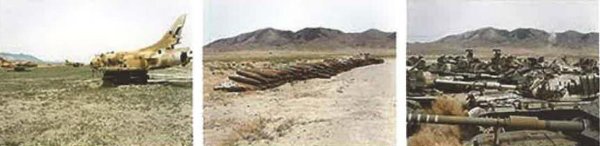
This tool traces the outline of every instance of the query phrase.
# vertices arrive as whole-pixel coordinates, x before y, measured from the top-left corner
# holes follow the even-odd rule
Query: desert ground
[[[311,53],[283,52],[257,52],[245,58],[224,57],[233,54],[244,54],[244,52],[239,53],[208,55],[204,56],[204,137],[205,145],[211,146],[226,145],[393,145],[395,141],[395,58],[392,50],[387,53],[377,54],[385,59],[385,63],[361,67],[339,74],[330,79],[313,79],[291,83],[271,89],[237,93],[233,92],[213,91],[212,87],[226,80],[228,75],[234,72],[236,67],[223,67],[223,64],[229,64],[233,63],[242,64],[246,62],[258,65],[263,64],[284,64],[300,59],[319,59],[343,56],[348,54],[315,52]]]
[[[35,68],[27,72],[8,72],[4,70],[0,70],[0,145],[192,145],[192,83],[170,83],[166,82],[143,85],[127,85],[116,87],[101,87],[101,74],[92,74],[90,67],[80,67],[55,66]],[[177,67],[156,71],[151,71],[151,74],[174,74],[191,76],[191,67]]]

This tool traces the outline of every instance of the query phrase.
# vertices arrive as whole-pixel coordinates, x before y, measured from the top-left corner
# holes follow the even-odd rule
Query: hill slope
[[[346,33],[339,30],[324,28],[306,28],[296,32],[281,30],[270,28],[267,28],[241,34],[233,37],[222,39],[212,42],[204,47],[204,51],[211,52],[236,51],[243,50],[268,49],[308,49],[331,50],[351,48],[378,48],[395,49],[395,33],[384,32],[376,29],[370,29],[366,31],[358,33]]]
[[[531,48],[552,47],[569,48],[573,49],[584,48],[598,48],[598,33],[594,32],[590,33],[582,33],[574,31],[569,31],[556,33],[552,33],[537,29],[529,28],[520,28],[511,31],[489,27],[479,29],[459,34],[451,35],[430,43],[437,44],[441,44],[460,47],[518,47]]]
[[[20,53],[21,54],[5,53],[0,52],[0,57],[1,57],[8,60],[15,61],[29,61],[39,63],[44,62],[44,61],[33,56],[32,55]]]

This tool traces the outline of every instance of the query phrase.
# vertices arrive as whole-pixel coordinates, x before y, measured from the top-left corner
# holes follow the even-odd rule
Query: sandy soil
[[[394,78],[395,64],[395,59],[389,57],[384,64],[374,65],[357,68],[340,74],[331,79],[313,79],[292,84],[287,84],[274,89],[263,91],[240,93],[227,93],[210,91],[216,81],[225,79],[226,75],[210,75],[205,68],[204,141],[207,146],[236,144],[244,145],[393,145],[395,141],[395,108],[394,102],[395,90]]]

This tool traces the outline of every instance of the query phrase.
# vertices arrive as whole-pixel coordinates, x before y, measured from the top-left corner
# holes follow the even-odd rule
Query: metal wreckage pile
[[[473,56],[473,50],[467,48],[465,56],[441,56],[433,63],[427,63],[422,56],[410,56],[407,61],[407,82],[408,136],[412,135],[421,127],[420,123],[428,123],[462,125],[469,127],[476,127],[461,132],[470,133],[472,136],[460,137],[465,145],[598,145],[600,136],[598,128],[599,122],[598,98],[600,89],[599,82],[599,65],[597,59],[580,59],[575,63],[570,63],[567,57],[556,59],[550,62],[543,57],[531,57],[523,58],[503,54],[497,49],[493,50],[494,55],[488,62]],[[424,114],[424,109],[429,108],[436,99],[447,94],[454,94],[457,101],[463,101],[463,107],[467,112],[468,117]],[[466,96],[462,100],[456,96]]]
[[[317,78],[330,78],[340,73],[359,67],[376,64],[380,64],[385,61],[382,59],[373,57],[367,53],[362,53],[355,56],[344,58],[337,58],[325,59],[319,62],[298,64],[292,65],[282,69],[263,68],[261,69],[247,69],[237,70],[235,75],[229,76],[229,80],[215,87],[214,90],[221,90],[231,92],[239,92],[255,90],[262,90],[277,87],[287,83],[302,80]]]

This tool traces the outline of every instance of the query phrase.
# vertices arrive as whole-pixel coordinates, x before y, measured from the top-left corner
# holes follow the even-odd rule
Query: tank
[[[599,83],[600,79],[597,75],[580,75],[574,76],[568,79],[558,77],[546,78],[531,78],[525,83],[516,85],[512,84],[502,84],[498,82],[490,81],[466,81],[456,80],[456,78],[442,78],[434,79],[431,86],[442,91],[455,92],[469,92],[469,90],[503,90],[514,91],[521,96],[525,98],[529,98],[553,101],[559,101],[567,99],[571,99],[592,100],[598,97],[600,87]]]
[[[407,86],[408,96],[422,96],[434,94],[445,93],[464,93],[476,90],[494,89],[499,90],[517,90],[520,86],[513,84],[502,84],[496,81],[492,81],[480,79],[466,79],[462,76],[441,76],[441,75],[425,71],[415,70],[407,72]]]
[[[562,63],[555,61],[548,61],[543,57],[517,57],[510,55],[502,54],[501,50],[494,50],[494,56],[488,61],[475,60],[472,50],[467,50],[466,57],[444,55],[438,58],[437,62],[432,64],[423,64],[420,58],[414,57],[410,62],[413,66],[407,70],[407,107],[411,114],[407,118],[409,135],[417,130],[421,123],[431,123],[459,125],[462,141],[466,145],[598,145],[598,100],[600,87],[598,74],[591,66],[597,66],[594,61],[582,59],[580,64],[571,65],[564,57]],[[419,114],[414,113],[426,112],[437,99],[443,95],[462,103],[469,117]]]
[[[582,76],[581,82],[573,82],[561,88],[550,88],[543,85],[535,84],[528,84],[523,86],[515,85],[500,84],[496,82],[478,82],[458,81],[443,79],[435,79],[432,86],[434,89],[443,91],[443,93],[467,93],[466,97],[464,101],[466,109],[468,109],[470,114],[476,115],[498,117],[505,117],[508,115],[521,115],[545,117],[553,117],[559,119],[572,118],[573,115],[578,113],[581,107],[591,104],[593,100],[597,100],[600,94],[598,91],[598,84],[593,82],[597,81],[597,78]],[[428,107],[438,96],[422,95],[424,96],[410,96],[406,99],[420,103],[424,107]],[[492,91],[481,91],[483,90],[494,90]],[[539,88],[530,88],[534,86]]]
[[[494,75],[482,73],[454,73],[450,72],[440,73],[431,72],[417,69],[407,69],[407,91],[409,92],[409,96],[423,96],[429,94],[435,94],[440,92],[449,93],[455,93],[468,92],[473,90],[488,89],[516,90],[518,84],[503,84],[499,82],[503,77],[498,75]]]

